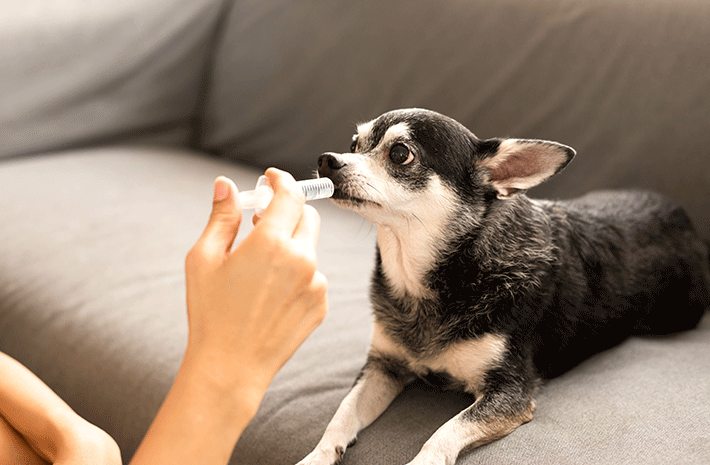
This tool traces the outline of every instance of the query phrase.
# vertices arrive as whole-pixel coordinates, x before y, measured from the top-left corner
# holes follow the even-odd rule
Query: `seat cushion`
[[[48,154],[0,161],[0,208],[3,220],[0,242],[0,350],[14,356],[40,376],[81,415],[108,431],[120,444],[125,459],[130,457],[159,407],[180,364],[187,337],[184,278],[184,258],[205,227],[210,211],[213,179],[222,173],[232,178],[242,190],[252,189],[260,172],[197,153],[146,147],[119,146],[100,149]],[[252,457],[271,441],[288,440],[290,453],[308,448],[307,438],[316,436],[319,426],[312,420],[309,405],[320,413],[324,395],[335,406],[342,386],[349,385],[364,357],[370,331],[367,286],[374,251],[372,229],[367,221],[326,201],[313,202],[324,214],[319,248],[320,268],[329,277],[332,311],[326,323],[282,371],[264,403],[265,413],[286,403],[298,408],[291,424],[296,430],[313,429],[311,434],[300,438],[291,433],[259,440],[259,448],[242,449],[243,456]],[[237,241],[253,228],[246,214]],[[320,366],[324,361],[341,374],[339,378]],[[343,357],[355,359],[343,364]]]
[[[132,455],[167,392],[182,358],[187,335],[183,263],[186,253],[200,235],[210,213],[213,179],[220,174],[230,176],[241,190],[251,189],[260,172],[198,153],[144,147],[120,146],[0,161],[0,209],[3,218],[0,245],[0,349],[26,364],[83,416],[109,432],[118,441],[126,462]],[[672,336],[636,338],[599,355],[543,387],[538,397],[535,419],[499,441],[462,455],[457,464],[531,463],[536,464],[595,463],[710,463],[710,422],[709,387],[710,319],[705,318],[698,330]],[[257,414],[237,445],[231,463],[271,465],[297,462],[313,448],[365,360],[371,328],[367,289],[374,256],[374,228],[365,220],[326,201],[316,201],[323,223],[318,249],[319,267],[329,280],[330,314],[275,378]],[[392,465],[408,462],[437,427],[474,401],[470,396],[436,390],[421,382],[408,387],[345,455],[344,464]],[[247,215],[239,234],[238,241],[251,229]]]

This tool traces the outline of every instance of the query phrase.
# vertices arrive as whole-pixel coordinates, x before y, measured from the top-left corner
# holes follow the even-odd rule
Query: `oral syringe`
[[[257,182],[254,190],[249,191],[239,192],[238,196],[242,209],[255,209],[258,215],[268,206],[273,197],[273,191],[266,181],[266,176],[260,176]],[[332,196],[334,192],[334,186],[332,181],[328,178],[318,178],[306,180],[297,181],[297,185],[302,189],[307,201],[328,198]]]

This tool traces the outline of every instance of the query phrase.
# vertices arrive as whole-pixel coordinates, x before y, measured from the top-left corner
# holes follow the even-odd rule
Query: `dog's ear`
[[[554,142],[539,140],[509,139],[492,139],[483,144],[495,147],[477,163],[487,174],[489,183],[496,189],[499,198],[510,198],[521,192],[533,187],[552,177],[564,168],[572,159],[576,153],[573,148]]]

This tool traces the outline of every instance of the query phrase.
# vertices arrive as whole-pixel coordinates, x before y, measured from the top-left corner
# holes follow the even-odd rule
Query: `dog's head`
[[[481,140],[457,121],[432,111],[417,109],[407,109],[388,112],[369,122],[358,125],[349,153],[325,153],[319,159],[318,176],[331,178],[335,186],[334,200],[338,205],[355,210],[377,224],[386,223],[388,218],[413,215],[421,221],[434,215],[438,219],[443,219],[440,209],[451,213],[459,211],[461,205],[476,206],[484,202],[510,199],[556,174],[569,163],[576,153],[572,148],[550,141],[511,139],[495,139]]]

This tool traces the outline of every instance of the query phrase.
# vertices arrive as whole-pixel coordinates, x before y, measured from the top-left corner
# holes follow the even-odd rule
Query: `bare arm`
[[[184,359],[170,391],[132,460],[130,465],[189,464],[222,465],[227,463],[238,438],[255,413],[268,386],[277,372],[309,334],[320,324],[327,311],[326,280],[316,269],[315,247],[318,238],[319,218],[315,210],[304,204],[304,197],[289,174],[273,169],[266,172],[274,191],[274,198],[253,231],[236,249],[231,250],[242,218],[234,184],[225,178],[216,180],[212,215],[203,234],[187,256],[186,273],[189,340]],[[122,463],[117,445],[106,433],[82,419],[48,387],[28,370],[10,357],[0,354],[0,447],[7,443],[7,457],[0,456],[0,465],[21,463],[81,465],[116,465]]]
[[[324,317],[327,310],[325,277],[316,271],[315,245],[318,237],[319,219],[315,210],[305,205],[303,196],[290,175],[273,169],[266,172],[276,195],[251,234],[232,251],[232,247],[241,219],[241,211],[235,200],[236,190],[232,182],[220,177],[215,184],[215,198],[212,215],[205,231],[186,259],[187,296],[189,328],[188,348],[173,386],[130,465],[181,464],[226,464],[237,440],[255,413],[268,386],[275,374]]]
[[[7,446],[4,450],[5,456],[0,455],[0,463],[18,463],[10,460],[21,457],[27,457],[28,463],[46,463],[81,465],[99,464],[112,465],[121,463],[119,450],[115,442],[104,432],[79,416],[45,384],[25,367],[7,355],[0,353],[0,442],[5,441]]]

